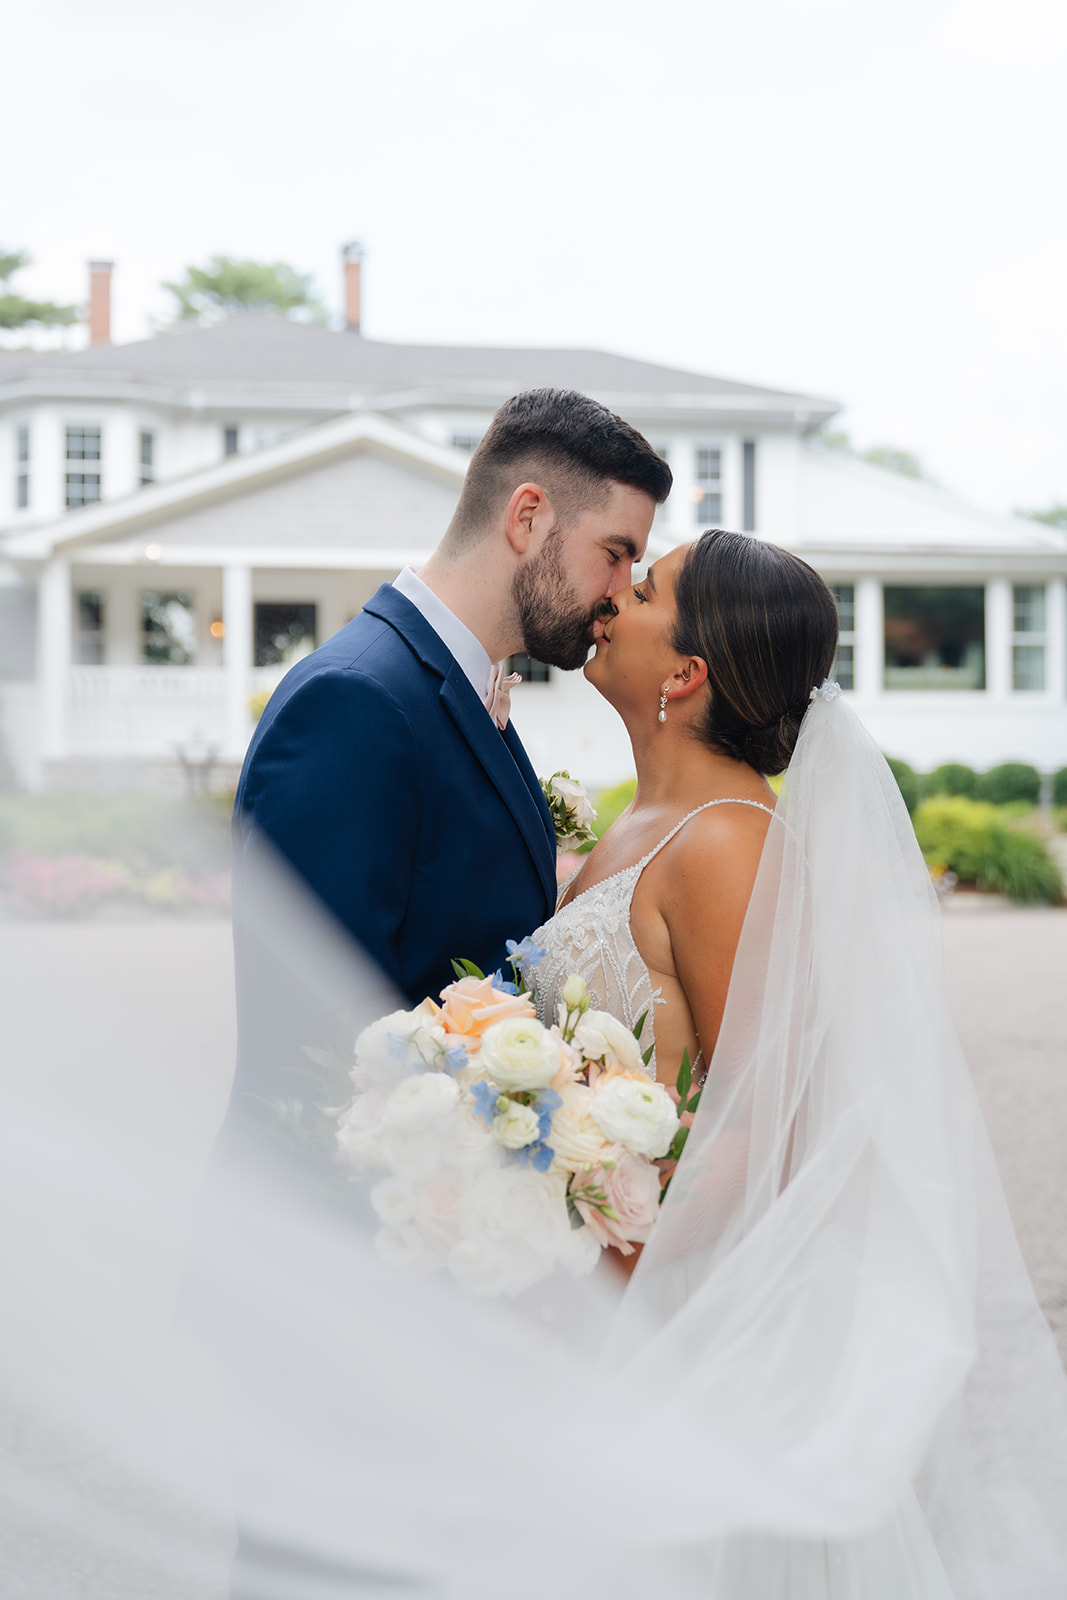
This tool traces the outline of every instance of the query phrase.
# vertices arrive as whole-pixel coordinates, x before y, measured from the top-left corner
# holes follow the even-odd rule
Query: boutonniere
[[[572,849],[580,845],[592,842],[596,837],[591,826],[597,815],[582,785],[576,781],[565,770],[556,772],[548,779],[541,778],[540,783],[553,820],[558,850]]]

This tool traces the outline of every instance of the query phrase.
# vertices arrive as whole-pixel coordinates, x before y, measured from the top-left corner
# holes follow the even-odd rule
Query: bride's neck
[[[731,793],[741,795],[764,786],[758,775],[746,764],[710,748],[679,722],[672,727],[669,722],[641,732],[631,731],[637,777],[637,786],[632,810],[658,808],[669,804],[684,810],[707,799]]]

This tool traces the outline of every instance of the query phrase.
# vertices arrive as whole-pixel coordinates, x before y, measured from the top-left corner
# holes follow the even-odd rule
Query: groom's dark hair
[[[454,551],[478,541],[517,487],[528,480],[544,487],[559,515],[568,522],[585,509],[604,500],[613,481],[644,491],[659,505],[667,498],[673,481],[669,466],[635,428],[593,399],[575,391],[542,388],[517,394],[500,407],[472,456],[456,510],[445,539]]]

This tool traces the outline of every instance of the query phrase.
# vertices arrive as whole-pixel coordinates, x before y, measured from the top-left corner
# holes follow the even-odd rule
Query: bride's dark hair
[[[693,544],[675,580],[677,619],[671,644],[679,653],[698,656],[707,663],[710,696],[699,734],[708,744],[768,775],[780,772],[789,764],[812,689],[830,674],[837,646],[839,628],[836,606],[827,584],[810,566],[787,551],[748,534],[711,529]]]

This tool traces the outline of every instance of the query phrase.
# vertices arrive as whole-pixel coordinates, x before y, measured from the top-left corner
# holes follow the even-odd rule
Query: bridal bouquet
[[[668,1091],[645,1076],[638,1038],[609,1014],[592,1009],[585,981],[573,976],[563,990],[556,1023],[548,1028],[538,1020],[529,995],[497,975],[488,979],[468,963],[459,963],[455,982],[411,1011],[396,1012],[373,1023],[357,1040],[351,1078],[356,1094],[338,1116],[337,1156],[375,1181],[369,1196],[380,1223],[376,1248],[389,1261],[420,1271],[447,1270],[467,1289],[480,1295],[518,1294],[560,1267],[576,1277],[592,1271],[603,1247],[613,1244],[625,1255],[647,1239],[657,1214],[661,1187],[656,1161],[677,1146],[679,1117]],[[513,967],[540,957],[528,941],[508,943]]]

